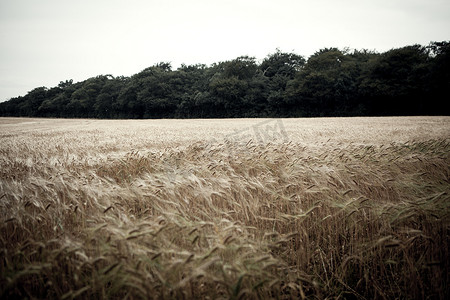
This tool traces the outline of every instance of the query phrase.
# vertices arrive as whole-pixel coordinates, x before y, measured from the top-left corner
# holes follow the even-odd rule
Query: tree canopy
[[[62,81],[55,88],[37,87],[23,96],[16,97],[0,104],[0,116],[107,118],[206,118],[261,117],[348,116],[414,115],[449,115],[447,95],[450,91],[450,42],[433,42],[426,46],[418,45],[407,46],[380,53],[374,51],[325,48],[318,51],[307,59],[300,55],[277,50],[259,62],[255,57],[241,56],[229,61],[215,63],[209,66],[202,64],[181,66],[174,71],[169,62],[162,62],[147,68],[130,77],[101,75],[76,83],[71,80]]]

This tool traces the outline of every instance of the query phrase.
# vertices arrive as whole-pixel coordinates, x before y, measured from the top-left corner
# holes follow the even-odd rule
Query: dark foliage
[[[395,49],[382,53],[364,50],[351,51],[329,48],[320,50],[306,60],[302,56],[292,53],[284,53],[278,50],[259,63],[252,57],[245,56],[211,65],[183,65],[176,70],[172,70],[170,63],[159,63],[130,77],[114,77],[110,75],[102,75],[77,83],[67,80],[52,88],[40,87],[34,89],[24,96],[17,97],[0,104],[0,116],[58,117],[107,118],[201,118],[345,116],[406,115],[450,115],[446,97],[450,92],[450,42],[431,42],[428,46],[414,45]]]

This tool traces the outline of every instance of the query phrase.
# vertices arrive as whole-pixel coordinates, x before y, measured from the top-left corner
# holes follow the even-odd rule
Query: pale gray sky
[[[0,101],[24,94],[38,86],[54,87],[62,80],[72,79],[76,82],[101,74],[123,75],[130,76],[160,61],[170,61],[175,69],[181,64],[212,63],[247,55],[262,59],[278,48],[283,51],[294,52],[307,57],[322,48],[327,47],[366,49],[381,51],[417,43],[425,45],[432,41],[450,40],[450,0],[234,0],[28,0],[0,0]]]

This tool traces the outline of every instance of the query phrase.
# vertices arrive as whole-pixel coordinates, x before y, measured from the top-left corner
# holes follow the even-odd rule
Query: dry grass
[[[418,298],[447,299],[449,295],[450,117],[417,117],[410,118],[282,119],[285,131],[282,139],[258,141],[254,130],[261,120],[207,120],[111,121],[89,120],[0,119],[0,254],[0,298],[201,299],[245,299],[338,298],[371,299]]]

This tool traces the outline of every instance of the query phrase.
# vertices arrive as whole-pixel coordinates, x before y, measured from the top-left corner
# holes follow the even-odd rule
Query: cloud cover
[[[101,74],[123,75],[129,76],[160,61],[170,61],[175,68],[181,64],[212,63],[234,58],[240,55],[249,55],[262,59],[277,48],[286,51],[291,51],[307,57],[323,47],[346,47],[382,51],[417,43],[421,44],[450,39],[447,30],[450,26],[450,2],[442,0],[377,0],[318,0],[312,1],[296,0],[240,0],[219,1],[211,0],[130,0],[126,1],[110,0],[82,0],[76,1],[58,0],[18,0],[12,1],[0,0],[0,101],[24,94],[38,86],[54,87],[62,80],[71,79],[79,81]]]

